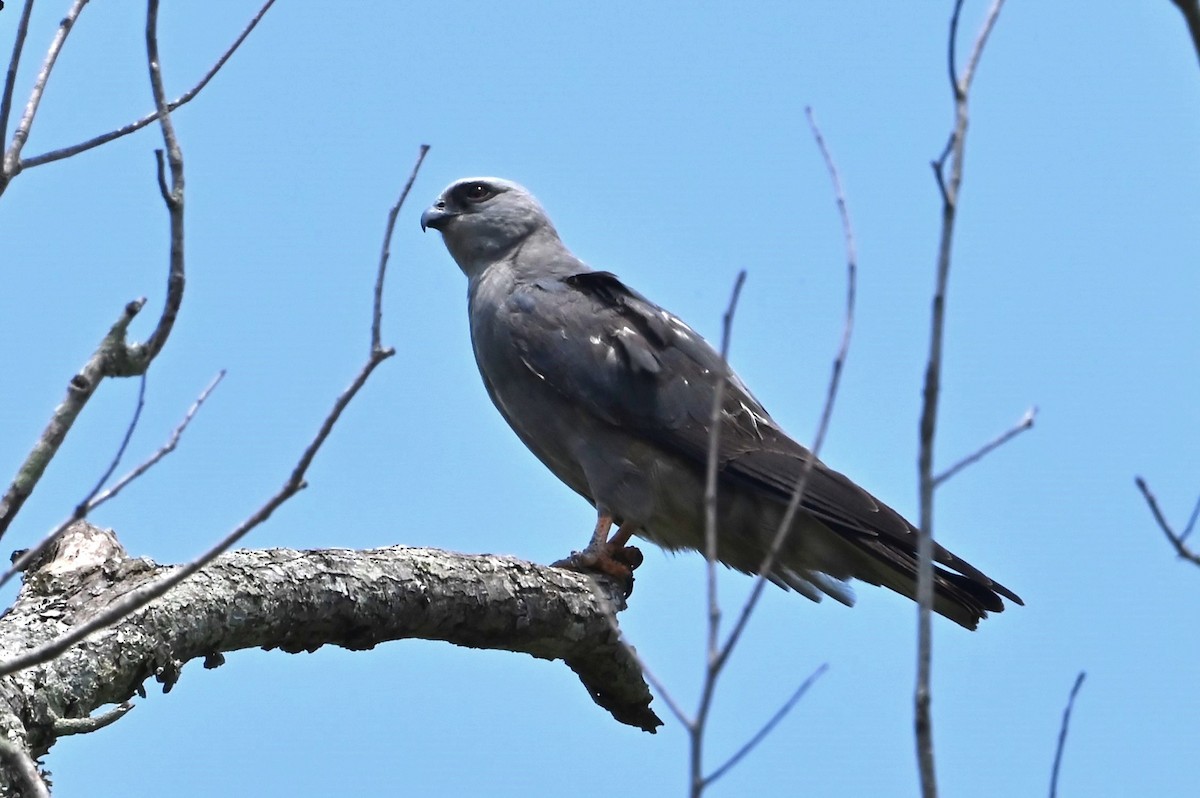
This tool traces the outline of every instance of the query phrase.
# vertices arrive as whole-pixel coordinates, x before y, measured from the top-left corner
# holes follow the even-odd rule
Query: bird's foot
[[[632,593],[634,582],[633,571],[643,563],[643,555],[637,547],[620,545],[609,543],[602,543],[580,551],[573,552],[570,556],[552,563],[552,567],[557,567],[584,573],[590,573],[606,576],[616,581],[622,588],[624,597],[628,598]]]

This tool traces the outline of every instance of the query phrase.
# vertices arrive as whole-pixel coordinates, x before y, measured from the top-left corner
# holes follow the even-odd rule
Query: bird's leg
[[[582,572],[598,573],[612,578],[623,584],[626,597],[631,594],[633,585],[633,572],[642,562],[642,554],[637,548],[626,545],[637,526],[630,524],[622,525],[610,540],[608,536],[613,524],[612,515],[604,511],[599,511],[596,525],[587,548],[581,552],[574,552],[568,557],[553,563],[553,567],[560,567]]]

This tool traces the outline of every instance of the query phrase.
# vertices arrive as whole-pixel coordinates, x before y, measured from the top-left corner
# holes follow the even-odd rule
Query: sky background
[[[917,424],[941,204],[928,162],[940,152],[953,119],[945,56],[950,3],[323,3],[281,2],[203,94],[174,116],[187,165],[187,297],[170,342],[152,369],[130,463],[155,450],[219,368],[229,374],[173,455],[92,519],[115,529],[130,553],[172,564],[200,553],[273,494],[367,353],[371,291],[385,218],[423,142],[433,147],[397,227],[385,303],[384,340],[398,350],[350,408],[309,473],[310,486],[244,542],[251,547],[373,547],[400,543],[552,561],[587,541],[593,511],[527,453],[487,400],[469,350],[463,279],[436,234],[421,235],[417,216],[452,179],[481,174],[517,179],[541,198],[569,247],[716,338],[735,273],[748,270],[732,348],[733,365],[779,422],[804,442],[812,438],[841,328],[846,258],[829,182],[802,113],[811,104],[842,172],[861,256],[857,328],[823,459],[910,517],[915,517]],[[1134,487],[1134,474],[1146,475],[1170,519],[1181,526],[1200,491],[1198,364],[1200,353],[1200,71],[1180,16],[1168,3],[1009,3],[977,74],[950,297],[938,461],[944,469],[1039,406],[1037,426],[942,488],[935,511],[938,540],[1021,594],[1027,604],[986,620],[975,634],[936,618],[933,702],[939,777],[944,796],[1045,795],[1063,704],[1078,671],[1089,673],[1072,721],[1060,796],[1195,795],[1200,717],[1200,569],[1178,562]],[[215,672],[191,662],[169,696],[155,690],[114,727],[59,742],[47,758],[58,796],[398,794],[640,796],[685,795],[687,738],[673,718],[655,737],[618,724],[593,703],[564,664],[409,640],[367,652],[235,653]],[[167,223],[153,175],[157,128],[20,175],[0,201],[0,480],[14,473],[73,375],[130,298],[150,297],[133,335],[148,335],[164,295]],[[709,794],[917,795],[911,728],[915,606],[884,590],[860,584],[856,609],[770,590],[719,689],[708,750],[715,768],[822,662],[830,670],[760,748]],[[150,110],[140,3],[92,3],[79,18],[48,89],[25,155],[74,143]],[[694,708],[702,670],[704,562],[649,547],[623,629],[680,702]],[[135,381],[103,384],[3,544],[27,546],[68,513],[108,463],[134,407]],[[165,3],[160,44],[169,95],[188,89],[254,13],[254,4]],[[20,108],[66,2],[45,0],[37,7],[17,88]],[[726,574],[721,592],[732,612],[751,580]],[[20,8],[0,11],[0,52],[7,53]],[[969,1],[963,24],[966,50],[984,7]]]

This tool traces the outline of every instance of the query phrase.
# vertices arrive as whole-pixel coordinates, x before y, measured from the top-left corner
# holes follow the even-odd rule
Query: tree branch
[[[0,739],[0,758],[4,763],[9,773],[15,777],[14,781],[21,786],[21,798],[50,798],[50,794],[41,776],[38,772],[37,765],[29,755],[15,743],[4,739]]]
[[[184,182],[182,154],[166,107],[157,46],[157,0],[149,0],[146,35],[148,69],[166,147],[172,185],[167,188],[162,153],[157,151],[158,179],[169,214],[170,246],[167,294],[156,328],[143,344],[127,344],[127,328],[146,302],[145,297],[129,303],[120,318],[84,367],[70,382],[66,399],[61,403],[0,502],[0,538],[4,534],[57,452],[73,424],[103,378],[143,375],[166,343],[181,305],[185,281],[184,268]],[[59,48],[75,17],[68,15],[60,27]],[[40,81],[48,77],[54,59],[48,56]],[[31,100],[32,110],[27,109],[26,115],[30,125],[37,104]],[[87,0],[77,0],[71,11],[76,15]]]
[[[1183,533],[1176,533],[1172,526],[1166,519],[1160,508],[1156,498],[1143,478],[1139,476],[1134,478],[1136,484],[1146,501],[1158,525],[1174,548],[1178,556],[1200,567],[1200,555],[1185,544],[1185,538],[1196,522],[1197,512],[1193,511],[1189,524]],[[1200,499],[1196,506],[1200,509]]]
[[[156,107],[155,111],[117,129],[97,136],[80,143],[20,160],[18,171],[71,157],[137,131],[159,119],[159,112]],[[178,98],[167,104],[168,111],[173,111],[186,104],[196,97],[217,74],[254,29],[276,0],[267,0],[235,40],[196,85]]]
[[[94,716],[78,718],[60,718],[54,721],[52,729],[55,735],[59,737],[91,733],[111,725],[133,709],[134,705],[129,702],[124,702],[113,709]]]
[[[16,77],[27,34],[29,22],[33,6],[33,0],[26,0],[16,29],[12,54],[7,69],[3,92],[0,96],[0,148],[7,139],[9,122]],[[1,173],[0,180],[4,180]]]
[[[802,500],[809,476],[828,430],[853,329],[856,288],[857,260],[855,240],[839,172],[810,108],[805,108],[810,129],[829,173],[845,240],[847,263],[847,286],[845,319],[842,338],[834,361],[826,399],[812,447],[812,457],[803,464],[788,504],[749,594],[724,644],[717,646],[720,612],[716,597],[715,561],[717,548],[716,511],[716,458],[719,441],[719,417],[728,368],[719,383],[714,403],[708,458],[708,478],[705,495],[709,598],[709,642],[705,676],[699,708],[694,723],[688,724],[691,752],[690,795],[697,798],[713,780],[723,774],[755,746],[787,713],[807,689],[807,681],[745,747],[714,774],[705,778],[702,767],[702,749],[707,717],[715,692],[717,681],[749,622],[771,572],[786,541]],[[729,308],[725,316],[721,352],[723,361],[727,358],[728,344],[736,301],[742,279],[740,275]]]
[[[13,134],[12,139],[0,165],[0,194],[20,169],[20,154],[27,140],[48,80],[58,57],[75,22],[88,0],[74,0],[67,13],[60,22],[58,30],[51,43],[41,69],[36,77],[34,86],[23,114]]]
[[[398,546],[372,550],[240,550],[217,557],[185,583],[56,657],[14,673],[15,660],[3,664],[0,697],[19,707],[37,703],[37,711],[22,716],[49,719],[29,728],[30,751],[41,756],[56,739],[55,720],[88,715],[99,707],[128,700],[151,675],[169,690],[178,679],[184,662],[251,647],[310,652],[330,644],[354,650],[369,649],[385,641],[414,638],[440,640],[463,646],[523,652],[542,659],[561,659],[578,674],[590,697],[620,721],[652,732],[661,722],[649,707],[652,699],[635,660],[627,656],[607,618],[608,606],[625,609],[617,585],[572,572],[493,555],[469,556],[434,550]],[[98,613],[192,565],[161,567],[143,558],[128,558],[111,533],[80,521],[60,541],[55,557],[29,575],[16,603],[0,622],[0,647],[6,650],[40,651],[62,626],[79,629]],[[104,679],[79,678],[79,674],[105,673]]]
[[[938,253],[935,290],[932,303],[930,345],[924,381],[923,405],[919,428],[919,453],[918,457],[920,520],[918,535],[917,597],[918,601],[917,646],[917,671],[914,699],[915,744],[921,790],[923,798],[935,798],[937,791],[932,732],[930,679],[931,663],[931,613],[933,601],[933,496],[936,485],[933,466],[933,456],[939,399],[945,319],[945,304],[959,191],[962,179],[968,116],[968,101],[971,84],[985,45],[1003,4],[1003,0],[993,0],[962,75],[955,74],[958,23],[963,1],[957,0],[951,16],[948,46],[948,59],[955,111],[955,125],[941,156],[932,165],[943,202],[941,238]],[[947,158],[952,166],[948,183],[944,171]]]

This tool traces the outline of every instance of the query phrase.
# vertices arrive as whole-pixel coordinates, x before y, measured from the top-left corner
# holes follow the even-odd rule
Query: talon
[[[622,587],[624,596],[628,598],[632,593],[634,581],[633,570],[642,564],[643,554],[635,547],[605,543],[590,547],[582,551],[574,551],[567,557],[554,562],[552,566],[584,573],[596,574],[608,577],[618,582]]]

